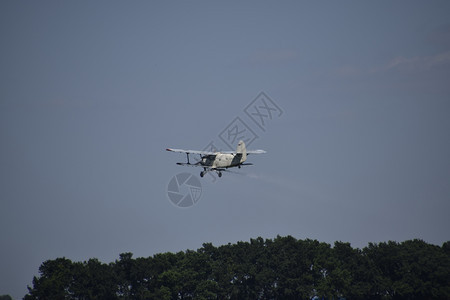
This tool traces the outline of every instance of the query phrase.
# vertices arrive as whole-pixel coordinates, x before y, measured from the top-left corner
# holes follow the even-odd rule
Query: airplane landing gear
[[[208,171],[209,171],[211,170],[206,170],[205,168],[205,170],[200,172],[200,177],[204,177]],[[215,170],[217,173],[218,177],[222,177],[222,172],[217,170]]]

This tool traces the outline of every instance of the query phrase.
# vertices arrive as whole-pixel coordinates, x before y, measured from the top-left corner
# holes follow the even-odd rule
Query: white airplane
[[[202,167],[204,170],[199,174],[202,178],[207,172],[212,171],[216,171],[219,177],[222,177],[222,172],[229,168],[236,167],[240,168],[244,165],[253,165],[250,163],[245,163],[248,154],[261,154],[267,152],[263,150],[256,150],[246,151],[245,143],[241,140],[238,144],[236,151],[214,152],[192,150],[188,150],[167,148],[166,150],[173,152],[186,153],[187,157],[187,163],[176,163],[179,165],[185,166],[189,166]],[[200,154],[200,160],[195,163],[190,163],[189,154]]]

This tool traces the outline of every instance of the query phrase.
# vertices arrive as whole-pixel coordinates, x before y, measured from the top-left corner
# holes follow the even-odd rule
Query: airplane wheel
[[[204,171],[200,172],[200,177],[203,177],[204,176],[204,172],[202,172]]]
[[[218,177],[222,177],[222,173],[220,171],[218,174]]]

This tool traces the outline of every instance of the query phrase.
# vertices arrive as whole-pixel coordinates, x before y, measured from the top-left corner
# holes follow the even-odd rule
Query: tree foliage
[[[392,242],[375,244],[371,243],[364,249],[353,249],[349,243],[335,242],[334,246],[314,240],[298,240],[290,236],[278,237],[274,239],[252,239],[248,242],[241,242],[216,247],[208,242],[196,251],[188,250],[184,252],[157,254],[151,257],[133,259],[131,253],[124,253],[113,263],[105,264],[93,259],[83,262],[73,262],[65,258],[45,261],[39,268],[40,277],[34,277],[32,286],[24,299],[230,299],[310,299],[314,298],[337,299],[341,298],[356,299],[450,299],[450,243],[446,242],[442,247],[428,244],[420,240],[411,240],[400,243]]]

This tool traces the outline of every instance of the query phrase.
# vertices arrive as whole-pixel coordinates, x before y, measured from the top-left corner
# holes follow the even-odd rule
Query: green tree
[[[134,259],[131,253],[120,254],[119,259],[109,264],[102,263],[96,259],[74,263],[64,257],[46,261],[39,267],[39,276],[33,278],[33,283],[24,299],[293,299],[310,299],[315,296],[327,299],[347,298],[354,299],[450,299],[450,243],[446,242],[441,247],[428,244],[420,240],[406,241],[402,243],[390,242],[375,244],[371,243],[362,250],[352,248],[349,243],[335,242],[333,246],[313,240],[298,240],[290,236],[283,237],[277,236],[274,240],[258,238],[243,242],[215,247],[209,242],[196,251],[188,250],[184,252],[156,254],[152,257]]]
[[[29,294],[25,296],[25,299],[64,299],[71,296],[70,288],[73,280],[73,264],[69,259],[63,258],[56,258],[58,259],[45,261],[39,268],[40,277],[33,277],[33,288],[28,287],[29,291]]]
[[[116,291],[117,287],[116,280],[111,268],[107,265],[100,262],[96,259],[90,259],[89,261],[82,263],[74,263],[72,270],[73,281],[68,290],[72,296],[73,299],[117,299]]]

